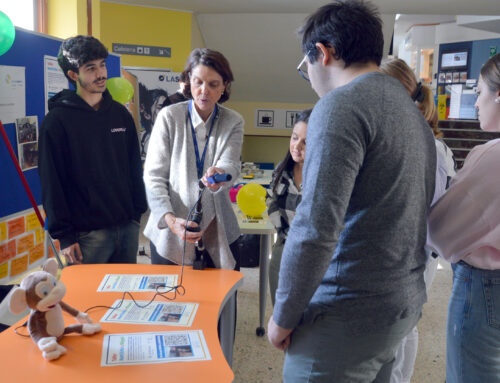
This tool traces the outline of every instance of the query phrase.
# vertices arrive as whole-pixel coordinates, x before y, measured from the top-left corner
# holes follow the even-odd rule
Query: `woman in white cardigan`
[[[230,99],[230,87],[233,77],[229,64],[224,56],[219,52],[208,49],[194,49],[190,55],[180,79],[186,83],[184,93],[188,101],[168,106],[160,111],[153,128],[144,169],[144,179],[148,201],[151,212],[144,234],[151,240],[151,258],[153,264],[181,264],[185,239],[186,245],[185,264],[192,264],[195,257],[195,243],[201,239],[209,255],[208,265],[216,268],[239,269],[236,241],[241,233],[228,194],[229,183],[211,183],[206,180],[216,173],[228,173],[235,179],[239,176],[241,147],[243,138],[243,118],[237,113],[218,104]],[[200,178],[207,189],[203,194],[202,201],[203,217],[199,225],[200,232],[186,231],[186,226],[199,226],[192,222],[186,222],[187,215],[198,199]]]

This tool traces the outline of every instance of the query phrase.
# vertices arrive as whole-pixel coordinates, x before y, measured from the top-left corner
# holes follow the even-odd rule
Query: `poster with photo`
[[[446,79],[446,77],[445,72],[439,72],[438,83],[445,83]]]
[[[181,73],[176,72],[172,72],[168,69],[162,69],[130,67],[124,67],[124,69],[135,77],[138,84],[136,88],[136,94],[138,94],[137,107],[139,114],[140,127],[138,129],[141,152],[141,156],[145,159],[152,129],[159,111],[168,104],[168,97],[176,92],[179,88],[179,82]]]
[[[446,72],[446,83],[452,83],[452,72]]]
[[[460,72],[453,72],[453,83],[459,83],[460,81]]]
[[[467,73],[465,70],[464,72],[460,72],[460,82],[466,83],[464,82],[466,82],[468,78]]]
[[[38,165],[38,123],[37,116],[26,116],[28,117],[16,118],[16,131],[18,146],[18,158],[22,171],[36,168]]]

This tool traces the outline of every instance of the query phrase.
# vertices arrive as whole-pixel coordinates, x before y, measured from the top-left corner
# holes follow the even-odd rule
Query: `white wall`
[[[395,21],[395,14],[381,14],[381,18],[383,23],[383,27],[384,45],[383,57],[387,57],[391,43],[391,39],[393,38],[394,25]]]
[[[238,101],[282,102],[287,103],[311,104],[317,101],[316,94],[312,91],[311,86],[298,75],[296,68],[304,55],[301,48],[301,40],[297,34],[297,30],[304,22],[308,14],[250,14],[220,13],[218,14],[201,14],[197,16],[201,32],[206,46],[223,52],[230,63],[236,80],[232,89],[231,100]],[[388,54],[394,26],[395,14],[383,14],[384,56]]]
[[[412,28],[409,32],[410,36],[410,43],[415,46],[421,49],[433,48],[436,34],[436,24],[431,26],[416,26]]]
[[[205,48],[206,44],[203,36],[199,26],[198,19],[196,14],[192,14],[192,21],[191,28],[192,32],[191,41],[191,49],[200,48]]]

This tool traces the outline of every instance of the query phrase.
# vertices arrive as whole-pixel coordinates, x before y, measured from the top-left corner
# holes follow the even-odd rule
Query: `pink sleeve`
[[[452,180],[450,187],[432,208],[429,216],[428,225],[429,246],[450,262],[456,262],[467,257],[467,262],[474,265],[482,265],[485,252],[480,249],[487,247],[500,251],[500,179],[495,170],[500,162],[500,140],[494,140],[484,145],[478,146],[469,154],[463,167]],[[495,262],[500,269],[500,259]],[[496,253],[490,250],[488,254]]]

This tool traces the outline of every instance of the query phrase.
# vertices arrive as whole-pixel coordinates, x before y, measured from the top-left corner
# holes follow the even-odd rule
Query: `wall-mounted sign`
[[[491,57],[497,54],[497,46],[490,46],[489,49],[490,53],[490,57]]]
[[[274,118],[274,111],[272,110],[258,110],[257,113],[257,127],[273,128],[275,127]]]
[[[301,111],[302,110],[297,110],[275,109],[270,110],[256,109],[256,127],[259,128],[287,129],[292,129],[296,122]]]
[[[290,129],[293,128],[300,114],[300,111],[286,111],[286,125],[285,127]]]
[[[118,43],[112,43],[112,49],[114,53],[122,54],[135,55],[145,56],[162,57],[171,57],[171,48],[167,47],[160,47],[141,45],[122,44]]]

